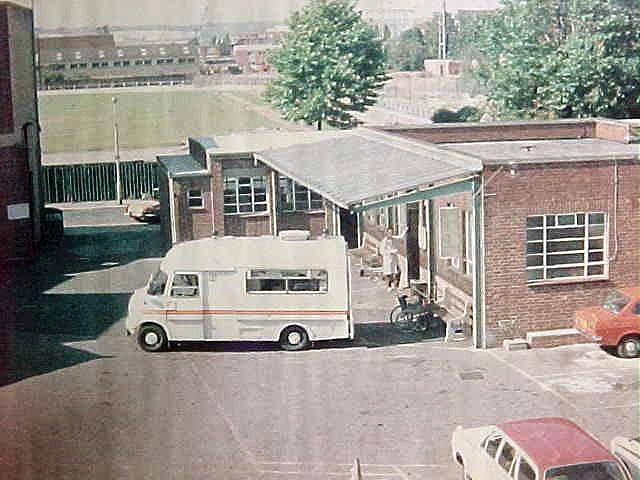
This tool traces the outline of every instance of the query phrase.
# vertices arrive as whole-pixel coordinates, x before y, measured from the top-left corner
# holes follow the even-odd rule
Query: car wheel
[[[620,341],[617,346],[617,353],[619,357],[626,358],[634,358],[640,356],[640,337],[634,336],[627,336]]]
[[[284,329],[281,334],[279,343],[282,349],[289,351],[296,351],[306,349],[310,344],[309,337],[304,328],[297,326],[291,326]]]
[[[155,324],[146,324],[139,327],[137,338],[139,346],[145,351],[150,352],[157,352],[165,350],[168,344],[167,338],[163,328]]]

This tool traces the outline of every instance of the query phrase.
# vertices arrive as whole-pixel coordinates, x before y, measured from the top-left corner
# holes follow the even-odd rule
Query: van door
[[[167,312],[167,321],[169,329],[170,340],[204,340],[204,322],[202,280],[202,272],[184,272],[176,271],[173,275],[169,291],[169,300]]]
[[[211,340],[239,340],[238,325],[238,309],[242,309],[243,305],[239,297],[240,287],[238,283],[238,274],[234,271],[205,272],[204,310],[205,314],[205,338]]]

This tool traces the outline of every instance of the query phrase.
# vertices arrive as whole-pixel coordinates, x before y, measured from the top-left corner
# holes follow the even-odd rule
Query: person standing
[[[391,291],[395,288],[398,288],[400,282],[401,272],[398,259],[397,249],[394,248],[393,243],[394,238],[399,240],[404,238],[409,228],[406,228],[401,235],[393,235],[393,228],[388,228],[385,235],[379,245],[379,253],[382,257],[382,264],[383,274],[387,282],[387,291]]]

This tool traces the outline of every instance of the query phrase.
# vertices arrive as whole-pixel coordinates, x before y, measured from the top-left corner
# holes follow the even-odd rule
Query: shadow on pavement
[[[126,315],[129,295],[145,277],[142,273],[130,275],[126,265],[140,259],[163,256],[164,250],[158,226],[134,226],[128,227],[67,228],[62,244],[42,246],[39,258],[29,264],[5,265],[0,273],[0,301],[3,307],[3,319],[0,323],[0,386],[103,357],[98,354],[70,346],[72,342],[93,341]],[[111,274],[114,265],[121,270],[117,276]],[[67,287],[66,282],[76,282]]]

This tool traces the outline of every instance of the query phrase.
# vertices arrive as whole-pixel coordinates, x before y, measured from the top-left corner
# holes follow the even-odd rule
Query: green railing
[[[60,203],[116,200],[116,171],[114,162],[71,165],[55,165],[43,166],[43,183],[45,203]],[[157,164],[140,161],[120,162],[122,190],[122,199],[133,198],[140,198],[143,193],[151,193],[153,189],[158,186],[157,173]]]

